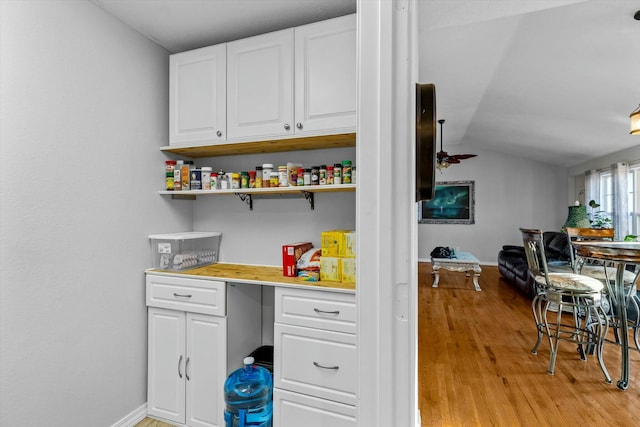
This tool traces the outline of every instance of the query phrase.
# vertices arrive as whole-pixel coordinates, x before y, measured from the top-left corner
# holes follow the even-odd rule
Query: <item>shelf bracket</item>
[[[241,199],[239,200],[246,202],[249,206],[251,211],[252,209],[253,211],[253,199],[251,194],[241,193],[233,193],[236,195]]]
[[[309,202],[311,211],[312,210],[314,210],[314,194],[313,192],[303,191],[304,196],[307,201]]]

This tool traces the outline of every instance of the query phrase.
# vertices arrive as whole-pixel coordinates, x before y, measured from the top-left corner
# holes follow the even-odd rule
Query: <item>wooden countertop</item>
[[[154,274],[175,276],[240,283],[253,283],[262,285],[279,286],[286,286],[302,288],[314,288],[331,290],[345,292],[355,292],[355,284],[350,284],[338,282],[324,281],[313,282],[309,281],[305,281],[299,278],[285,277],[282,273],[282,267],[243,264],[221,263],[215,264],[178,272],[164,270],[152,269],[146,270],[146,274]]]

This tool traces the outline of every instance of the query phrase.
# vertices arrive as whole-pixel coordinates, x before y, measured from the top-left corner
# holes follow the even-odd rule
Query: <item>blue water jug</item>
[[[225,405],[224,418],[226,427],[272,427],[272,411],[273,405],[272,398],[273,382],[271,373],[265,368],[254,365],[254,357],[247,357],[243,360],[244,367],[236,370],[228,377],[224,385]]]

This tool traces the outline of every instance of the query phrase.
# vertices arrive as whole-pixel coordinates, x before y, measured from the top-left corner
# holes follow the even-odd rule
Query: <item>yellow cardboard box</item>
[[[342,282],[342,259],[337,257],[333,257],[321,256],[320,261],[320,281],[331,281]]]
[[[344,233],[345,251],[345,257],[350,258],[356,258],[356,231],[349,231]]]
[[[347,233],[355,233],[350,230],[329,230],[321,233],[321,247],[323,256],[338,257],[342,257],[346,256],[346,251],[347,239],[346,237]],[[352,247],[355,248],[355,238],[353,239]]]
[[[342,268],[342,283],[356,283],[356,258],[344,258],[341,260]]]

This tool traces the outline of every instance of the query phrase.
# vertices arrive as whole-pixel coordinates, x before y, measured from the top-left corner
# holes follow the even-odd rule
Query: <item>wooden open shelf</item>
[[[186,146],[173,145],[160,147],[162,151],[179,155],[191,158],[197,158],[221,156],[254,154],[317,149],[355,147],[356,143],[356,133],[338,134],[317,136],[295,137],[260,141],[240,142],[226,142],[214,145]]]

